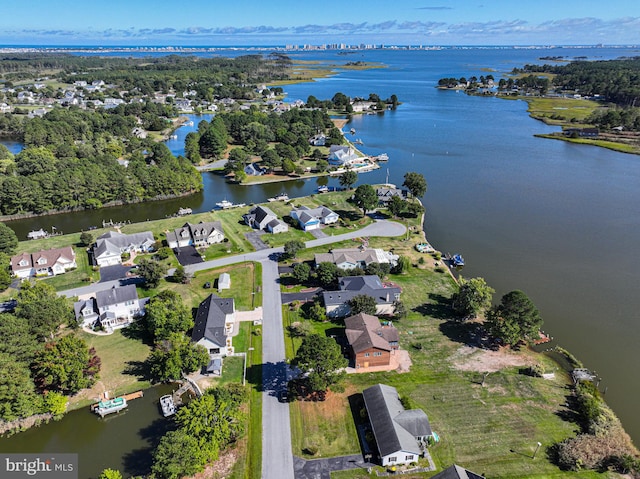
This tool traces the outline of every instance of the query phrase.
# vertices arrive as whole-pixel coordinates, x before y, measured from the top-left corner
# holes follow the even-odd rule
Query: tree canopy
[[[0,253],[5,253],[10,256],[14,254],[17,248],[18,244],[18,240],[17,236],[13,230],[4,223],[0,222]]]
[[[365,216],[367,211],[374,209],[378,204],[378,198],[376,193],[374,189],[371,185],[367,184],[363,184],[357,187],[353,197],[353,201],[355,205],[362,209],[363,213],[363,217]]]
[[[452,304],[455,311],[464,316],[471,316],[475,317],[482,312],[488,310],[491,306],[494,289],[487,285],[486,281],[481,277],[468,279],[461,277],[459,282],[460,286],[458,291],[453,295]]]
[[[500,304],[491,309],[487,316],[486,324],[490,333],[495,337],[500,339],[506,344],[513,346],[517,345],[520,341],[529,341],[538,337],[538,333],[543,323],[543,321],[538,310],[526,294],[519,290],[515,290],[504,295],[501,299]]]
[[[376,302],[374,298],[370,296],[365,294],[360,294],[362,295],[357,295],[350,299],[348,302],[351,314],[355,315],[356,314],[363,313],[371,315],[375,315],[377,310],[376,306]]]
[[[149,332],[155,341],[166,339],[173,333],[183,333],[192,328],[194,324],[190,310],[184,303],[181,296],[175,292],[170,290],[165,290],[150,299],[146,307],[145,315],[146,325]]]
[[[340,175],[339,180],[340,185],[346,188],[350,188],[358,181],[358,175],[356,171],[348,170]]]
[[[427,189],[427,185],[426,181],[424,177],[421,173],[413,172],[407,172],[404,176],[404,180],[403,184],[411,193],[415,197],[422,197],[426,193]]]
[[[292,364],[296,365],[303,371],[309,373],[308,378],[309,387],[313,392],[324,393],[327,389],[341,381],[346,374],[344,370],[348,364],[347,359],[343,357],[340,346],[331,338],[316,334],[312,334],[305,337],[294,358]]]

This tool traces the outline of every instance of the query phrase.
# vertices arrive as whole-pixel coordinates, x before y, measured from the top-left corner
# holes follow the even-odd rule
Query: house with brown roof
[[[399,334],[397,330],[390,322],[385,325],[381,324],[377,317],[363,313],[345,318],[346,335],[350,350],[350,358],[355,368],[366,368],[374,366],[386,366],[390,364],[392,351],[398,349]]]
[[[67,247],[45,250],[34,253],[22,253],[11,258],[11,268],[13,275],[19,278],[24,278],[36,276],[53,276],[62,274],[72,269],[77,267],[75,253],[72,247],[68,246]]]

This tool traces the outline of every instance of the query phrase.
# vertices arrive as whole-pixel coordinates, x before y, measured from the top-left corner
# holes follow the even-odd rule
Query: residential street
[[[191,273],[248,261],[256,261],[262,263],[263,311],[263,326],[262,330],[263,346],[263,391],[262,458],[262,479],[294,479],[294,463],[291,444],[291,435],[288,403],[278,401],[278,392],[287,388],[287,366],[285,359],[284,334],[282,320],[282,304],[277,259],[283,248],[277,247],[213,260],[186,266],[185,270]],[[383,220],[377,220],[365,228],[344,234],[306,241],[306,247],[326,245],[354,238],[374,236],[387,237],[400,236],[406,232],[406,227],[399,223]],[[137,277],[124,280],[95,283],[87,286],[57,293],[70,297],[92,293],[141,280]],[[360,462],[350,462],[349,467],[363,467]],[[309,473],[305,469],[304,478]]]

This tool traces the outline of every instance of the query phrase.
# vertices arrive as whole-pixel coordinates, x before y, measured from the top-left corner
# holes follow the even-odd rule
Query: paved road
[[[277,395],[278,391],[286,388],[287,378],[287,366],[285,362],[284,336],[282,320],[282,306],[277,259],[283,248],[279,247],[249,253],[221,258],[187,266],[184,269],[190,273],[248,261],[256,261],[262,263],[263,303],[263,374],[262,479],[295,479],[294,464],[292,452],[288,403],[279,403]],[[382,220],[374,223],[362,229],[344,234],[317,239],[306,242],[307,247],[326,245],[354,238],[374,236],[390,237],[399,236],[406,232],[405,226],[399,223]],[[311,471],[321,472],[325,478],[329,467],[348,466],[344,468],[362,467],[362,463],[355,457],[343,460],[336,458],[325,463],[307,462],[307,466],[302,466],[305,472],[298,470],[300,463],[295,466],[300,477],[320,477]],[[112,281],[103,283],[96,283],[83,287],[57,293],[68,297],[87,294],[121,285],[124,281]],[[127,282],[141,281],[139,278],[131,278]]]

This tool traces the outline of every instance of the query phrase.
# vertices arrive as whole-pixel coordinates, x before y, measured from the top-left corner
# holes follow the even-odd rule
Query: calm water
[[[371,51],[341,57],[332,52],[295,54],[301,58],[324,59],[337,62],[362,60],[379,61],[389,66],[385,70],[345,71],[329,79],[287,87],[289,99],[330,98],[337,90],[352,96],[366,96],[374,91],[384,97],[395,93],[403,103],[396,112],[354,118],[348,128],[355,128],[367,154],[388,153],[390,181],[400,184],[405,171],[423,172],[430,186],[424,200],[427,210],[425,228],[430,241],[443,252],[462,252],[467,264],[463,273],[468,277],[483,276],[497,291],[497,298],[512,289],[522,289],[534,300],[545,320],[545,330],[602,377],[601,388],[607,388],[606,398],[636,442],[640,443],[640,418],[636,413],[640,381],[633,367],[640,363],[639,297],[636,285],[640,276],[640,257],[635,250],[640,241],[640,157],[551,140],[533,138],[533,134],[557,130],[527,117],[525,102],[473,97],[434,89],[439,77],[486,75],[491,67],[495,77],[546,55],[583,56],[598,60],[639,53],[635,51],[616,49],[535,50]],[[244,187],[226,184],[220,176],[203,174],[204,193],[176,200],[11,222],[21,239],[32,229],[54,226],[65,232],[78,231],[107,219],[135,221],[158,218],[175,213],[181,205],[205,212],[224,197],[235,202],[255,203],[284,190],[291,196],[309,195],[323,179]],[[383,182],[387,173],[385,168],[360,176],[363,182]],[[169,147],[178,154],[181,146]]]
[[[160,438],[173,427],[173,421],[162,416],[159,410],[158,403],[160,395],[171,392],[171,386],[164,385],[146,390],[144,397],[130,401],[127,409],[102,419],[90,411],[88,407],[68,413],[62,420],[28,430],[8,438],[0,438],[0,451],[7,453],[48,452],[55,453],[78,453],[79,463],[78,479],[97,479],[103,469],[111,468],[126,472],[125,477],[140,476],[149,472],[152,462],[152,453]]]

